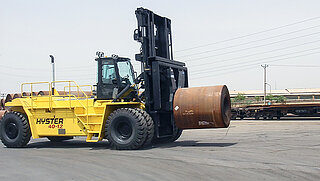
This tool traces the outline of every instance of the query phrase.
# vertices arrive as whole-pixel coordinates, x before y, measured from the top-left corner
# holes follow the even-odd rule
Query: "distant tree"
[[[272,101],[276,98],[271,94],[267,95],[266,96],[266,100],[268,100]]]
[[[254,97],[257,102],[261,101],[260,100],[260,96],[256,96]]]
[[[253,100],[251,99],[247,99],[245,102],[245,104],[252,104],[253,102]]]
[[[266,100],[273,101],[277,103],[282,103],[286,102],[287,98],[283,96],[275,96],[271,94],[270,94],[266,96]]]
[[[287,98],[283,96],[277,96],[276,95],[275,100],[277,103],[282,103],[286,102]]]
[[[243,93],[238,93],[238,95],[234,98],[236,102],[244,101],[246,98]]]

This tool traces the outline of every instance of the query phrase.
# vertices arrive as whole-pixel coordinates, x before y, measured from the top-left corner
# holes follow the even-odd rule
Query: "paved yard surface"
[[[205,180],[291,180],[320,180],[320,120],[309,120],[257,121],[243,120],[245,121],[232,121],[230,129],[186,130],[177,142],[169,144],[156,145],[151,148],[135,151],[118,151],[110,149],[108,142],[92,143],[86,143],[82,137],[63,143],[55,144],[51,143],[45,138],[31,141],[26,149],[6,149],[0,142],[0,180],[84,180]]]

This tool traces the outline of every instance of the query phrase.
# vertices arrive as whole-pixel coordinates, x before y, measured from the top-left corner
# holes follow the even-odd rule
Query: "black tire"
[[[105,134],[112,147],[118,150],[132,150],[141,148],[147,139],[148,131],[146,119],[143,114],[141,110],[137,109],[129,108],[122,108],[118,109],[111,113],[106,122],[105,130]]]
[[[151,145],[154,135],[154,123],[152,117],[145,111],[141,109],[137,109],[143,116],[145,118],[147,127],[147,136],[144,144],[143,145],[143,146],[147,146]]]
[[[11,148],[16,148],[25,147],[28,143],[30,140],[31,136],[31,132],[29,124],[27,118],[22,114],[18,112],[9,112],[4,115],[0,121],[0,138],[2,142],[6,147]]]
[[[73,136],[48,136],[50,137],[46,137],[52,142],[62,142],[68,140],[73,139]]]

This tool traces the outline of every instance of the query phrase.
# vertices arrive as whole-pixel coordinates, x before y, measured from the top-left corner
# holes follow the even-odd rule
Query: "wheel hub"
[[[131,126],[126,122],[122,122],[118,124],[117,128],[117,132],[118,132],[120,137],[124,140],[128,139],[131,136],[132,132]]]
[[[16,124],[11,122],[10,122],[6,125],[5,129],[6,135],[11,139],[15,139],[18,135],[18,129]]]

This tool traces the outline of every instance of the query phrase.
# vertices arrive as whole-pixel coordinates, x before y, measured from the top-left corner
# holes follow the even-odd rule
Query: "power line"
[[[301,46],[303,45],[315,43],[320,41],[320,40],[315,40],[317,41],[313,41],[300,44],[286,47],[278,49],[274,49],[269,51],[261,52],[253,54],[251,54],[243,56],[232,58],[216,61],[199,64],[196,64],[191,67],[196,67],[205,65],[218,63],[225,62],[233,60],[241,59],[242,58],[251,57],[251,56],[263,54],[277,51],[288,49],[295,47]]]
[[[212,50],[200,52],[187,55],[176,57],[177,58],[187,57],[190,56],[203,54],[210,53],[210,52],[222,50],[235,47],[243,45],[250,44],[256,42],[262,41],[274,38],[283,36],[294,33],[299,32],[310,29],[317,27],[320,27],[320,25],[316,25],[318,26],[315,26],[299,30],[295,31],[282,34],[270,37],[257,40],[247,42],[239,44],[226,47]]]
[[[50,71],[50,67],[45,67],[47,66],[40,68],[34,68],[18,67],[14,66],[16,67],[14,67],[6,65],[1,65],[0,68],[10,69],[10,71],[15,70],[31,71],[34,72],[34,71],[41,72],[46,72]],[[91,66],[84,66],[86,67],[76,68],[78,67],[70,68],[70,67],[65,69],[65,67],[58,67],[57,70],[58,68],[57,72],[61,72],[74,71],[80,71],[92,69],[95,67]],[[49,69],[47,70],[42,70],[44,69]]]
[[[266,38],[256,40],[243,43],[230,46],[217,49],[205,51],[191,54],[177,57],[175,58],[179,58],[191,56],[203,54],[210,53],[210,52],[222,50],[236,47],[249,44],[261,41],[268,40],[274,38],[283,36],[294,33],[303,31],[309,29],[317,27],[320,27],[320,25],[319,25],[309,28],[304,29],[291,32],[278,35]]]
[[[96,65],[90,65],[86,66],[72,66],[74,67],[70,66],[65,67],[67,66],[60,67],[63,69],[70,69],[81,68],[85,68],[96,67]]]
[[[88,67],[76,68],[66,68],[62,67],[58,68],[58,71],[64,72],[69,71],[82,71],[91,70],[96,68],[96,66],[86,66]]]
[[[35,72],[33,71],[42,72],[49,72],[47,71],[51,68],[48,68],[48,70],[43,70],[43,68],[34,69],[30,68],[22,67],[13,67],[5,65],[1,65],[0,68],[10,69],[9,71],[17,70],[30,71]]]
[[[73,71],[82,71],[95,70],[96,69],[96,65],[95,67],[79,68],[70,69],[58,68],[58,71],[64,72]]]
[[[238,69],[232,71],[228,71],[224,73],[219,74],[215,74],[209,76],[211,77],[220,76],[232,73],[239,72],[246,70],[251,69],[255,66],[259,65],[258,63],[254,65],[250,65],[250,66],[246,68]],[[192,77],[191,80],[204,78],[208,78],[208,75],[203,75],[205,76],[196,77]]]
[[[297,39],[304,37],[311,36],[317,34],[319,34],[320,32],[316,32],[316,33],[309,34],[301,36],[291,38],[278,41],[265,44],[254,46],[250,47],[237,50],[233,51],[231,51],[227,52],[214,55],[212,55],[204,57],[196,58],[193,60],[188,60],[187,62],[197,61],[203,59],[219,56],[228,54],[232,53],[239,52],[251,49],[267,46],[283,42],[292,40]]]
[[[93,77],[93,79],[75,79],[75,81],[83,80],[95,82],[96,81]]]
[[[222,75],[234,72],[238,72],[238,70],[246,70],[249,68],[241,69],[237,69],[240,67],[250,67],[255,66],[261,64],[258,62],[256,63],[255,63],[247,65],[239,66],[235,68],[231,69],[230,68],[217,70],[218,71],[228,70],[232,70],[233,71],[226,72],[222,74],[216,74],[210,76]],[[266,63],[279,61],[284,60],[295,58],[302,57],[315,54],[319,54],[320,52],[314,52],[312,53],[306,54],[295,56],[283,58],[278,59],[269,61],[266,61]],[[198,73],[207,73],[216,72],[215,70],[211,70],[212,71],[200,72]],[[194,77],[191,79],[197,78],[201,78],[208,77],[207,75],[205,76],[195,77],[191,76]],[[195,75],[194,73],[193,75]]]
[[[48,74],[35,75],[23,74],[25,75],[19,74],[14,74],[2,71],[1,77],[2,76],[3,76],[11,78],[15,77],[22,78],[33,78],[31,79],[43,78],[45,76],[50,77],[50,75]],[[76,75],[78,76],[70,75],[70,77],[73,76],[74,78],[81,77],[85,77],[96,76],[96,74],[84,74],[80,75]],[[69,75],[66,75],[58,74],[58,77],[64,76],[65,77]]]
[[[96,67],[92,68],[88,67],[87,69],[75,69],[71,70],[73,69],[69,70],[60,70],[60,69],[55,72],[66,73],[72,72],[75,73],[82,73],[80,74],[87,73],[94,73],[96,71]]]
[[[306,68],[316,68],[320,67],[320,65],[280,65],[279,65],[272,64],[268,66],[272,66],[285,67],[291,67]]]
[[[220,74],[217,74],[211,75],[211,77],[224,75],[233,73],[238,72],[244,71],[245,70],[252,69],[253,66],[256,66],[260,64],[258,63],[257,63],[250,65],[246,65],[247,68],[237,69],[230,71]],[[314,54],[316,54],[320,53],[320,52],[314,52],[316,53],[312,53],[298,56],[285,58],[283,59],[281,59],[270,61],[267,62],[271,62],[280,61],[285,59],[296,58],[306,56]],[[206,76],[194,77],[192,77],[191,80],[204,78],[208,78],[208,75],[204,75]]]
[[[25,75],[17,74],[13,74],[2,71],[1,74],[2,72],[1,76],[6,76],[11,78],[12,77],[20,77],[24,78],[28,77],[33,78],[43,77],[43,74],[40,75],[42,76],[38,75],[33,75],[23,74]]]
[[[288,24],[281,26],[265,30],[249,34],[232,38],[224,40],[211,43],[197,46],[188,48],[175,51],[175,53],[184,51],[189,50],[195,49],[212,45],[226,42],[238,39],[240,39],[251,36],[267,32],[279,29],[290,26],[302,23],[309,21],[315,20],[320,18],[320,16],[312,18],[311,18],[300,21],[294,23]]]
[[[227,65],[227,66],[225,65],[221,66],[213,67],[213,69],[217,70],[217,67],[219,71],[219,68],[224,68],[228,66],[232,66],[241,65],[247,63],[255,62],[263,60],[275,58],[280,57],[286,56],[290,55],[304,52],[309,51],[320,49],[320,47],[315,47],[317,48],[308,49],[300,51],[294,52],[289,53],[275,56],[267,57],[254,60],[243,62],[236,63],[231,65]],[[212,70],[212,68],[211,67],[207,67],[207,68],[201,70],[206,70],[210,69],[211,72]],[[196,73],[194,74],[198,74],[200,73]]]

